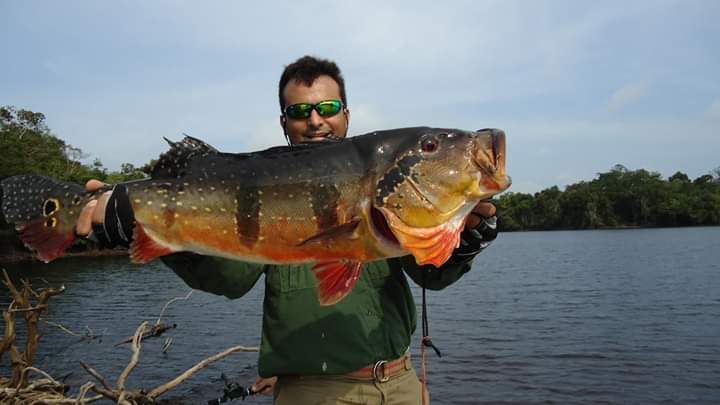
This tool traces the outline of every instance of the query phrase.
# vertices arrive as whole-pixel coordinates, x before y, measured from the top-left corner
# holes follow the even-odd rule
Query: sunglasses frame
[[[290,105],[285,108],[283,112],[286,117],[293,119],[300,120],[309,118],[311,115],[313,110],[317,111],[320,116],[324,118],[332,117],[336,115],[342,111],[344,107],[342,100],[336,99],[326,99],[328,100],[323,100],[317,103],[298,103]],[[309,106],[313,108],[308,109],[305,115],[294,116],[288,113],[290,109],[297,106]],[[329,104],[327,103],[331,103],[338,106],[337,111],[331,114],[323,115],[323,113],[319,107],[324,104]]]

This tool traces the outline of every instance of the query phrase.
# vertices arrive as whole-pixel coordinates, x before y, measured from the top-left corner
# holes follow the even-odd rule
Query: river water
[[[476,259],[474,269],[446,290],[427,293],[431,336],[443,353],[442,359],[428,353],[430,390],[433,404],[528,403],[720,403],[720,227],[699,228],[505,233]],[[187,295],[189,288],[168,269],[157,263],[141,266],[131,265],[124,257],[61,260],[51,264],[31,263],[4,265],[15,280],[21,275],[30,279],[35,287],[65,285],[66,293],[51,299],[48,319],[79,333],[91,332],[102,337],[85,341],[51,326],[45,326],[36,365],[76,387],[91,379],[77,364],[83,360],[114,382],[130,359],[129,347],[114,345],[132,334],[143,320],[155,322],[167,300]],[[167,309],[162,320],[178,327],[143,343],[140,362],[128,381],[128,386],[150,388],[162,384],[208,356],[234,345],[259,345],[263,285],[261,281],[246,297],[235,301],[197,291],[187,300],[174,302]],[[221,372],[246,385],[254,382],[256,353],[237,353],[205,369],[163,397],[177,404],[201,404],[222,394]],[[174,337],[168,353],[160,352],[166,336]],[[247,403],[270,404],[269,397],[248,398]],[[0,305],[8,307],[7,289],[1,288]],[[0,371],[5,376],[10,369],[5,355]],[[419,350],[417,335],[411,348],[417,361]],[[419,305],[420,289],[414,289]]]

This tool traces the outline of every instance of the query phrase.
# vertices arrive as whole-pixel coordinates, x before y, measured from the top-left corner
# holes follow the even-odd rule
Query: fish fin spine
[[[325,262],[317,263],[312,269],[318,281],[319,293],[319,301],[321,306],[325,306],[334,305],[348,295],[355,285],[360,277],[362,270],[362,263],[357,261],[338,261],[334,262]]]

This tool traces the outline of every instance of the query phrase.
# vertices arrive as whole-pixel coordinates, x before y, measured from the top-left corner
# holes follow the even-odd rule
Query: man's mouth
[[[321,141],[325,140],[330,139],[336,140],[341,138],[334,136],[336,135],[332,132],[313,132],[311,133],[307,133],[303,136],[309,141]]]

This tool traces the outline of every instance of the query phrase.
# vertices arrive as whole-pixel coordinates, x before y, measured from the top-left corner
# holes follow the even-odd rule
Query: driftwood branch
[[[41,313],[47,310],[49,299],[53,296],[63,293],[65,289],[64,286],[57,288],[45,288],[36,292],[27,280],[21,280],[23,287],[19,291],[8,275],[7,271],[3,270],[3,283],[8,289],[12,297],[12,301],[3,316],[6,326],[5,336],[0,342],[0,358],[4,352],[9,352],[13,373],[12,379],[7,385],[12,388],[24,388],[28,385],[26,369],[32,365],[36,354],[41,334],[38,325]],[[20,352],[15,343],[15,326],[16,314],[20,314],[24,318],[27,332],[24,352]],[[31,297],[36,299],[35,304],[31,303]]]
[[[201,361],[171,381],[167,383],[157,387],[149,392],[146,396],[153,400],[178,385],[182,382],[210,364],[227,356],[233,353],[240,352],[254,352],[258,351],[258,347],[235,346],[207,358]]]
[[[80,361],[81,366],[92,376],[100,382],[103,386],[103,387],[109,391],[113,391],[105,377],[84,362]]]
[[[148,323],[146,320],[137,329],[133,337],[131,349],[132,349],[132,358],[117,380],[117,387],[119,394],[118,403],[122,403],[125,399],[125,383],[130,373],[136,366],[139,360],[142,336]]]
[[[166,303],[162,309],[158,318],[155,323],[155,325],[159,325],[166,309],[172,303],[181,300],[187,300],[192,294],[194,290],[191,289],[184,297],[176,297],[170,300]]]

